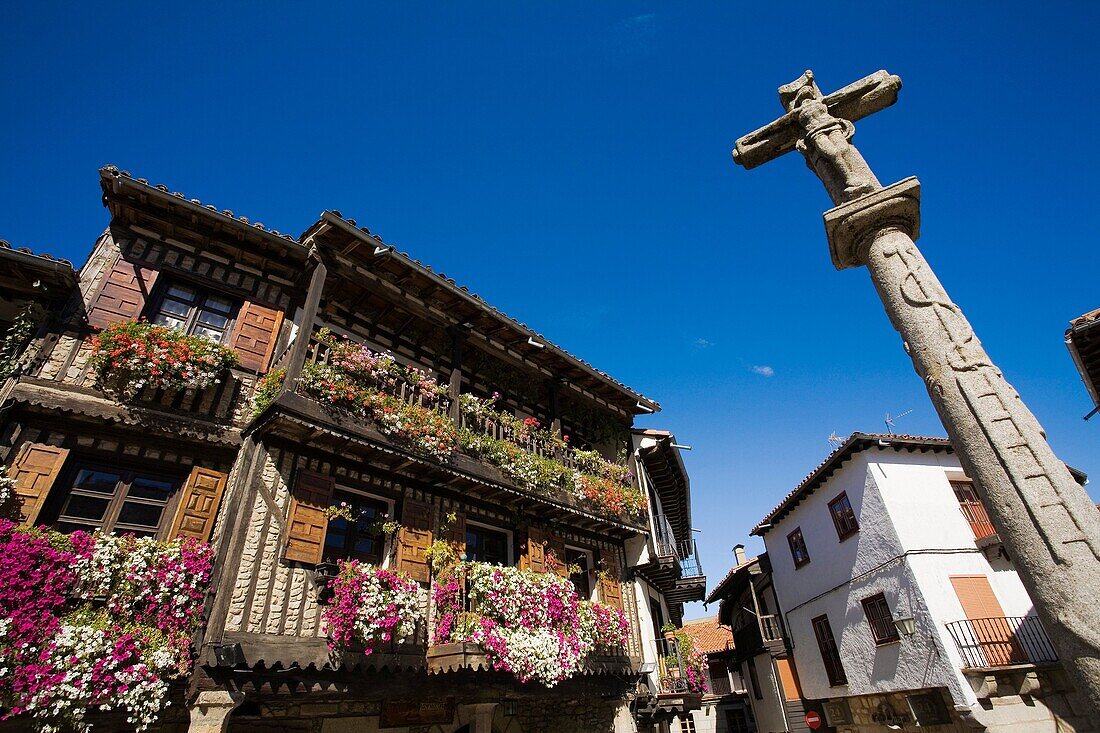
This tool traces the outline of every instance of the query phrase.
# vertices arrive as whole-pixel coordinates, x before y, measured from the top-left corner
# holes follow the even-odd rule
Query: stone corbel
[[[188,728],[188,733],[225,733],[228,727],[228,718],[230,714],[244,699],[243,693],[223,690],[201,691],[188,707],[190,716],[190,724]]]
[[[957,705],[953,707],[964,727],[968,730],[979,731],[983,731],[987,730],[987,726],[975,718],[974,712],[969,706],[963,705]]]

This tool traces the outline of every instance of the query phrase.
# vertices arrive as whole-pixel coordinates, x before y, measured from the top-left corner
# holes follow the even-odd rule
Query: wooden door
[[[1013,629],[1009,624],[987,577],[983,575],[967,575],[965,576],[950,576],[951,583],[974,632],[975,637],[989,666],[1000,666],[1026,660],[1016,640]]]

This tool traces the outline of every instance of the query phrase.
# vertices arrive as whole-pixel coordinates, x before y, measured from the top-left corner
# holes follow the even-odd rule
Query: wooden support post
[[[326,265],[319,259],[315,250],[310,253],[312,258],[317,258],[311,278],[303,308],[302,317],[288,363],[286,376],[283,384],[282,393],[293,391],[300,376],[306,358],[319,305],[327,274]]]
[[[452,341],[451,347],[451,369],[448,394],[450,401],[449,414],[456,425],[460,424],[460,417],[461,413],[459,401],[461,390],[463,374],[462,363],[466,337],[465,332],[458,329],[450,329]]]

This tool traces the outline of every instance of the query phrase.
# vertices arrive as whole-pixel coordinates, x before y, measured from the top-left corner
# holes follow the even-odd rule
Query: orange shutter
[[[568,578],[569,574],[566,557],[565,543],[563,539],[549,533],[546,538],[546,548],[548,552],[552,552],[554,558],[552,564],[549,570],[564,578]]]
[[[1004,613],[995,595],[987,577],[983,575],[969,575],[965,576],[950,576],[950,580],[966,616],[970,620],[976,637],[988,663],[992,666],[1011,664],[1022,655],[1011,628],[1004,619]]]
[[[802,697],[800,687],[795,668],[790,659],[782,658],[777,658],[775,662],[778,672],[785,700],[790,701],[799,701]]]
[[[246,300],[241,306],[229,345],[237,352],[241,367],[259,372],[265,372],[268,368],[283,319],[283,311],[260,305]]]
[[[206,543],[211,535],[219,504],[227,482],[227,474],[200,467],[194,467],[183,489],[168,539],[175,539],[181,537],[191,537]]]
[[[8,477],[15,479],[14,493],[21,505],[20,513],[22,524],[33,527],[48,493],[61,470],[70,450],[50,445],[35,443],[25,443],[8,469]]]
[[[292,497],[288,520],[288,536],[284,556],[284,560],[315,564],[320,563],[322,559],[328,523],[325,511],[330,505],[335,486],[334,478],[308,470],[302,470],[298,473]]]
[[[545,553],[545,542],[542,531],[538,528],[530,527],[527,532],[527,540],[522,552],[520,562],[521,569],[539,572],[547,572]]]
[[[402,510],[401,525],[397,535],[398,547],[396,564],[398,571],[406,573],[416,581],[425,583],[430,580],[431,570],[426,553],[432,542],[432,505],[411,499],[405,499]]]
[[[105,277],[103,285],[92,303],[88,306],[87,315],[88,323],[93,327],[102,328],[118,322],[135,320],[140,316],[158,275],[158,271],[120,258]]]
[[[621,573],[617,556],[612,551],[601,554],[606,570],[601,576],[599,581],[600,599],[605,605],[622,610],[624,609],[620,579]]]

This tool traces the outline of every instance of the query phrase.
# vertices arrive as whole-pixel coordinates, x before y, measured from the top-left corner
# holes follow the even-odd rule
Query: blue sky
[[[1091,474],[1100,472],[1100,419],[1081,421],[1090,404],[1062,341],[1068,320],[1099,305],[1094,223],[1100,150],[1095,144],[1098,9],[1090,4],[1001,4],[968,10],[958,3],[403,3],[386,6],[294,4],[8,4],[0,33],[0,238],[80,261],[108,220],[99,200],[96,169],[107,162],[285,232],[301,232],[324,208],[338,209],[664,405],[641,424],[672,429],[694,451],[686,453],[704,567],[717,580],[732,563],[730,548],[829,451],[828,435],[880,430],[884,415],[913,410],[896,424],[900,432],[939,435],[943,430],[863,271],[832,269],[820,215],[830,205],[823,189],[796,155],[747,172],[731,164],[734,139],[779,115],[776,87],[812,67],[826,93],[882,67],[903,77],[899,104],[859,123],[856,142],[884,184],[915,174],[923,181],[922,249],[994,358],[1042,422],[1061,458]]]

